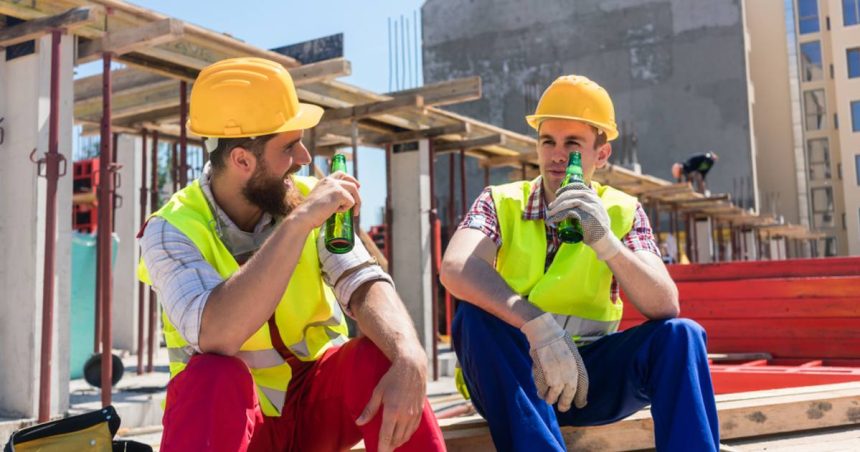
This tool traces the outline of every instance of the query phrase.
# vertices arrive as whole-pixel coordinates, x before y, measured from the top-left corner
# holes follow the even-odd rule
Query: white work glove
[[[624,246],[618,238],[611,232],[609,215],[596,192],[589,187],[582,183],[574,183],[559,189],[556,193],[556,199],[548,205],[547,222],[556,224],[567,218],[575,218],[580,220],[584,234],[583,242],[594,250],[600,260],[605,261],[615,256]]]
[[[559,411],[564,412],[570,410],[572,400],[577,408],[584,408],[587,403],[587,394],[589,385],[587,372],[578,350],[571,337],[558,323],[551,313],[545,313],[524,324],[521,330],[526,336],[530,345],[530,352],[533,362],[532,371],[539,396],[551,405],[557,402]]]

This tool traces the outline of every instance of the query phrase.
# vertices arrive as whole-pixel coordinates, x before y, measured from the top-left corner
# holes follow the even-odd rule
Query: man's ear
[[[612,153],[611,143],[608,142],[599,147],[597,157],[595,164],[595,168],[603,168],[606,164]]]
[[[227,157],[228,165],[242,173],[253,173],[256,163],[255,156],[247,149],[241,146],[237,146],[232,149]]]

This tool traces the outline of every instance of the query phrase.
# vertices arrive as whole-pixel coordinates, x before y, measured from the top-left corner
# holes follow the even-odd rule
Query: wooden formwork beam
[[[184,23],[178,19],[167,18],[146,24],[139,27],[123,29],[106,33],[104,37],[82,43],[78,46],[77,64],[98,60],[103,52],[110,52],[116,55],[123,55],[143,48],[156,46],[179,39],[184,35]]]
[[[92,7],[77,7],[56,15],[50,16],[46,16],[15,25],[6,28],[0,29],[0,48],[6,47],[25,42],[39,37],[56,29],[65,29],[68,31],[92,23],[95,19]]]
[[[424,100],[422,96],[417,95],[408,96],[387,100],[328,110],[324,114],[321,122],[326,122],[350,120],[356,120],[368,117],[381,115],[408,108],[420,108],[424,106]]]
[[[374,144],[399,143],[413,141],[424,138],[434,138],[449,135],[465,135],[469,133],[470,129],[469,124],[463,123],[457,123],[448,125],[424,129],[405,131],[384,136],[379,139],[374,141]]]
[[[426,105],[442,106],[480,99],[482,95],[481,80],[480,76],[470,77],[450,80],[406,90],[388,93],[385,95],[393,97],[401,97],[415,95],[419,95],[423,97]]]
[[[505,136],[500,134],[492,134],[481,137],[458,141],[443,141],[439,140],[434,143],[433,149],[436,154],[448,151],[458,151],[461,149],[466,149],[466,150],[496,145],[501,145],[505,144]]]

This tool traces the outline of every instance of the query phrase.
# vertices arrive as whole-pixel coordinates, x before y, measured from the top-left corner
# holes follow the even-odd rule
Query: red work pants
[[[390,367],[390,361],[369,339],[353,339],[341,347],[330,349],[316,362],[291,362],[293,376],[289,384],[286,401],[280,417],[263,417],[253,381],[248,369],[240,359],[211,354],[194,355],[185,369],[168,384],[167,404],[163,419],[164,431],[160,451],[338,451],[347,449],[363,438],[368,451],[377,451],[384,405],[372,421],[360,427],[354,423],[367,404],[377,383]],[[402,451],[445,451],[443,438],[429,403],[425,401],[420,425],[410,440],[398,449]]]

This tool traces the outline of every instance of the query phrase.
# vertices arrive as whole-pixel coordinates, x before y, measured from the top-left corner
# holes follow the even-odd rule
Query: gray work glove
[[[583,242],[594,250],[600,260],[605,261],[615,256],[624,246],[621,242],[612,232],[610,227],[611,223],[607,212],[596,192],[589,187],[582,183],[574,183],[559,189],[556,193],[556,199],[548,205],[547,223],[556,224],[567,218],[575,218],[580,220],[584,233]]]
[[[551,405],[557,402],[559,411],[564,412],[570,410],[572,400],[577,408],[584,408],[587,403],[587,394],[589,385],[587,372],[578,350],[571,337],[558,323],[551,313],[545,313],[524,324],[521,330],[526,336],[530,345],[530,352],[533,362],[532,368],[538,395]]]

